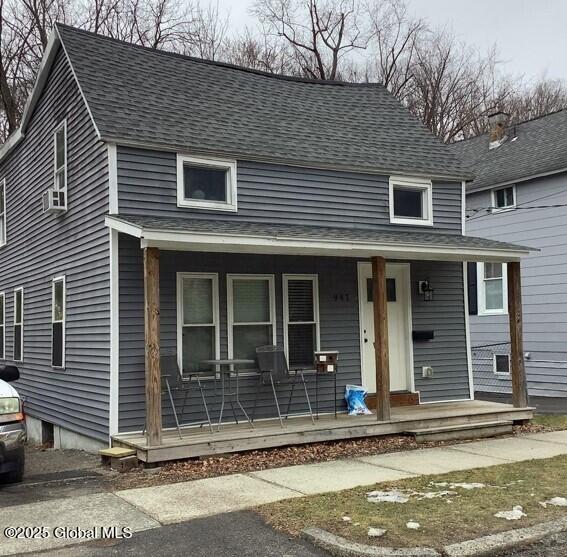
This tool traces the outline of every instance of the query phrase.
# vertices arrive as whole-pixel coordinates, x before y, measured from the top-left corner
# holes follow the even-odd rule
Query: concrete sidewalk
[[[433,448],[306,465],[302,465],[159,486],[83,496],[72,499],[48,501],[0,509],[0,522],[1,526],[67,526],[71,527],[104,526],[128,526],[137,531],[222,513],[240,510],[275,501],[317,493],[337,491],[350,488],[422,475],[450,472],[526,460],[547,458],[567,453],[567,431],[511,437],[465,443],[448,447]],[[40,540],[4,539],[0,530],[0,555],[18,554],[69,545],[81,540],[56,539],[52,536]]]

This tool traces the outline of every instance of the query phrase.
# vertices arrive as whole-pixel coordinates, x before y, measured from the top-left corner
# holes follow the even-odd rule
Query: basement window
[[[510,375],[510,354],[493,354],[493,367],[495,375]]]
[[[391,177],[389,183],[389,198],[390,222],[396,224],[429,226],[433,225],[432,190],[432,184],[430,180],[422,180],[414,178],[400,177]]]

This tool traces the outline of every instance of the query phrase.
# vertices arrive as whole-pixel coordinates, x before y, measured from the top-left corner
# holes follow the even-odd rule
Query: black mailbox
[[[424,330],[418,331],[414,330],[412,333],[412,337],[414,341],[426,341],[433,340],[434,338],[434,331],[432,330]]]

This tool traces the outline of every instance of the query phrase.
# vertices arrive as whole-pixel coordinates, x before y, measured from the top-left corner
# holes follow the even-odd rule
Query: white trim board
[[[116,144],[111,143],[107,144],[108,158],[109,193],[109,214],[117,214],[119,211],[118,184],[118,173],[117,152],[117,148]]]
[[[354,240],[299,238],[280,236],[264,236],[208,233],[208,234],[185,231],[176,231],[147,229],[107,216],[105,220],[106,225],[118,231],[141,239],[141,247],[155,247],[166,250],[277,254],[364,257],[381,256],[405,260],[479,261],[490,261],[501,262],[518,261],[529,254],[531,250],[516,250],[472,248],[465,248],[458,246],[433,246],[397,243],[380,243],[364,240]]]
[[[469,386],[469,392],[470,400],[474,400],[474,380],[472,360],[471,335],[470,330],[469,300],[468,299],[468,263],[463,261],[463,285],[464,307],[464,313],[467,357],[467,367]]]
[[[110,363],[109,410],[109,444],[113,435],[119,432],[119,361],[120,339],[119,314],[119,233],[113,229],[109,230],[110,282]]]

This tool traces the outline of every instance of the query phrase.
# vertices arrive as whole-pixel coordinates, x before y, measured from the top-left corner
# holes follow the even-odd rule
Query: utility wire
[[[518,209],[522,210],[531,209],[535,209],[567,207],[567,204],[542,205],[536,206],[525,206],[529,203],[532,203],[558,195],[566,192],[560,191],[546,195],[521,203],[510,209],[510,211]],[[492,211],[499,208],[490,206],[488,207],[483,207],[470,209],[474,214],[471,216],[467,216],[467,221],[469,222],[480,219],[499,214],[502,211]],[[482,211],[486,211],[486,214],[476,214]]]

